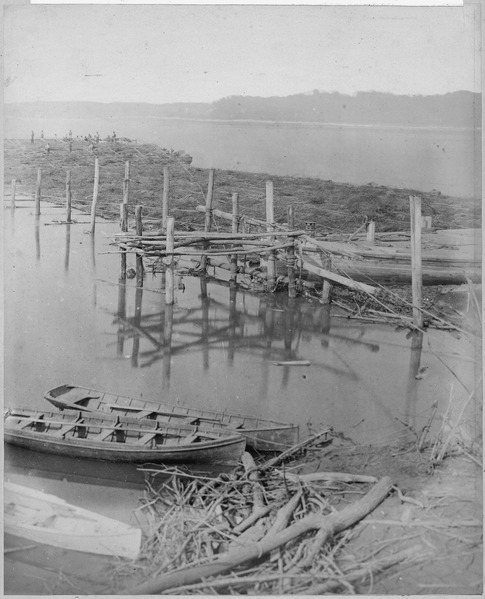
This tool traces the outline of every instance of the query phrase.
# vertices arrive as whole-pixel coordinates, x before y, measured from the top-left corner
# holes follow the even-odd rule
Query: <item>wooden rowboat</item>
[[[4,439],[8,443],[38,451],[79,458],[84,458],[120,462],[215,463],[220,462],[238,463],[245,449],[245,438],[223,429],[218,430],[202,431],[194,427],[163,423],[154,420],[129,418],[99,413],[47,412],[25,409],[7,409],[4,420]]]
[[[195,425],[204,430],[218,430],[222,429],[231,430],[246,438],[247,445],[260,451],[282,451],[298,442],[299,434],[299,427],[295,425],[257,418],[245,415],[186,407],[127,397],[69,384],[65,384],[48,391],[44,397],[55,406],[60,409],[74,409],[78,411],[94,412],[98,411],[126,416],[154,419],[160,422]]]
[[[4,532],[40,543],[71,550],[136,559],[140,550],[141,538],[141,529],[129,525],[119,521],[73,505],[56,496],[7,481],[4,485]]]

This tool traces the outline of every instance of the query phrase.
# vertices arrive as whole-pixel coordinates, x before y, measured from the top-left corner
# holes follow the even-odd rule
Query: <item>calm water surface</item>
[[[338,124],[243,121],[218,121],[132,117],[123,119],[61,119],[51,120],[8,118],[5,124],[5,138],[28,138],[32,129],[38,133],[43,129],[46,137],[63,136],[71,129],[74,135],[86,135],[98,131],[103,138],[115,130],[119,136],[126,136],[141,142],[155,143],[167,148],[182,149],[194,157],[193,165],[203,168],[216,168],[291,176],[305,176],[356,184],[376,183],[393,187],[429,191],[436,189],[443,193],[460,197],[481,197],[481,130],[469,128],[423,128],[399,126],[361,126]]]
[[[197,278],[179,277],[174,307],[165,306],[162,275],[147,272],[144,289],[137,289],[133,280],[119,284],[119,257],[111,252],[110,235],[118,231],[118,224],[99,222],[94,240],[87,232],[89,216],[77,214],[78,225],[51,224],[64,218],[64,210],[44,204],[40,218],[35,217],[30,202],[15,211],[5,210],[5,405],[47,409],[50,405],[43,398],[44,391],[66,382],[132,396],[245,413],[300,424],[302,437],[327,425],[357,443],[370,442],[383,445],[422,429],[432,412],[433,401],[439,400],[439,415],[445,411],[450,393],[459,398],[469,395],[449,371],[456,371],[468,387],[473,389],[475,347],[465,339],[434,331],[425,336],[422,351],[413,347],[413,341],[402,331],[379,325],[365,326],[330,313],[329,307],[301,300],[289,304],[285,294],[255,295]],[[132,523],[143,479],[132,466],[110,467],[35,455],[7,448],[6,476],[61,495],[69,500]],[[310,367],[284,367],[273,364],[280,360],[310,360]],[[419,381],[415,377],[419,366],[429,366],[427,376]]]

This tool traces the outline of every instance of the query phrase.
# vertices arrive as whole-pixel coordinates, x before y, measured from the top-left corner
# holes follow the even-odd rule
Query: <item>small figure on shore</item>
[[[32,131],[31,134],[31,144],[35,143],[34,142],[34,131]]]
[[[45,147],[46,154],[48,155],[50,152],[50,145],[48,142]]]
[[[112,139],[113,143],[116,143],[116,133],[117,132],[113,131]]]
[[[73,145],[72,139],[69,143],[69,151],[71,154]]]
[[[99,132],[96,132],[95,140],[97,144],[98,142],[99,144],[100,139]]]
[[[72,130],[69,130],[68,136],[70,137],[68,138],[72,138]]]

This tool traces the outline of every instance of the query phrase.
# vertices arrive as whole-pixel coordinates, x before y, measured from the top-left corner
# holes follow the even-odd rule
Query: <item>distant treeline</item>
[[[283,97],[230,96],[212,103],[182,103],[160,104],[134,103],[58,102],[18,103],[5,105],[5,117],[44,118],[64,118],[171,117],[204,119],[251,120],[363,124],[387,124],[417,126],[463,127],[479,127],[481,122],[481,95],[463,90],[442,95],[424,96],[410,96],[371,92],[360,92],[351,96],[335,92],[331,93],[316,90],[312,93],[299,94]]]

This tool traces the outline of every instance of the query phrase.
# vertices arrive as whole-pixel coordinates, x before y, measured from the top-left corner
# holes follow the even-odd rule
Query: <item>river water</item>
[[[375,183],[381,185],[425,191],[437,190],[445,194],[460,197],[481,197],[481,130],[470,128],[436,128],[396,126],[362,126],[345,124],[233,121],[132,117],[121,119],[70,119],[60,118],[55,120],[16,118],[9,117],[5,123],[5,138],[29,138],[33,129],[38,136],[43,129],[46,137],[63,137],[70,130],[76,135],[84,136],[98,131],[103,138],[113,132],[143,142],[155,143],[167,148],[181,149],[193,156],[193,166],[282,175],[311,177],[355,184]]]
[[[328,425],[354,442],[384,445],[418,434],[430,416],[435,399],[440,403],[434,426],[439,427],[451,393],[459,399],[469,395],[450,371],[456,372],[468,388],[473,388],[477,367],[473,342],[434,330],[426,334],[421,350],[405,331],[382,325],[364,325],[338,316],[329,307],[301,299],[289,304],[285,294],[258,295],[194,277],[177,277],[176,302],[173,307],[165,306],[162,275],[147,272],[143,289],[137,288],[134,280],[119,283],[119,258],[110,242],[119,225],[103,221],[97,223],[95,238],[89,233],[89,216],[76,213],[77,224],[56,224],[64,218],[64,209],[43,203],[41,217],[34,216],[31,202],[21,202],[16,210],[5,209],[5,406],[45,409],[51,407],[43,398],[44,391],[67,382],[137,397],[245,413],[300,424],[301,438]],[[6,478],[58,494],[75,503],[134,524],[143,479],[133,466],[112,467],[41,456],[6,448]],[[23,580],[16,568],[6,579],[12,592],[26,592]],[[282,360],[309,360],[310,366],[278,366],[273,363]],[[428,366],[426,377],[416,379],[419,367]]]

